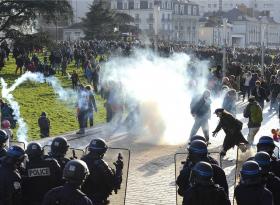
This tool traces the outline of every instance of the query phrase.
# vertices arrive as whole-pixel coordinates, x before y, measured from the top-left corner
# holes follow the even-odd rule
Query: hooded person
[[[46,112],[42,112],[41,115],[38,120],[38,124],[40,129],[40,134],[41,138],[49,137],[50,133],[50,121],[47,116]]]
[[[200,128],[201,126],[205,139],[206,137],[207,142],[209,142],[209,129],[208,120],[210,119],[211,115],[211,102],[210,95],[211,95],[209,90],[206,90],[202,95],[193,99],[190,106],[191,108],[191,113],[194,118],[195,121],[190,134],[190,138],[196,134]]]
[[[248,137],[247,139],[250,145],[252,145],[254,141],[254,138],[261,126],[261,124],[263,120],[262,108],[261,107],[256,101],[254,96],[253,96],[249,98],[249,103],[244,110],[243,115],[245,118],[249,118],[248,124],[249,132]]]
[[[220,118],[220,120],[216,128],[213,132],[213,136],[215,137],[220,130],[223,129],[226,135],[223,144],[223,149],[220,154],[221,156],[225,156],[227,151],[231,148],[232,148],[236,145],[237,146],[244,152],[246,151],[246,147],[245,144],[248,144],[241,131],[242,129],[243,123],[237,119],[235,118],[229,113],[222,108],[218,108],[220,109],[216,109],[214,113]]]

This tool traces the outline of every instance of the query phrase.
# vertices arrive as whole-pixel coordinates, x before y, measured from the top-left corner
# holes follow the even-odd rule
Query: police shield
[[[69,148],[67,152],[66,151],[66,156],[64,157],[71,159],[81,159],[82,156],[84,156],[84,150],[81,149]],[[49,145],[45,145],[43,148],[45,156],[46,155],[48,155],[49,154],[51,150],[51,146]]]
[[[25,143],[23,142],[10,140],[9,143],[9,145],[10,147],[15,145],[20,147],[24,149],[25,151]]]
[[[178,194],[178,187],[176,183],[176,181],[183,167],[188,156],[188,154],[187,152],[183,152],[181,153],[177,153],[174,155],[175,169],[175,175],[176,193],[176,203],[177,205],[181,205],[183,201],[183,197]],[[221,167],[222,167],[222,161],[219,152],[209,152],[209,156],[210,156],[218,162]]]
[[[255,146],[250,146],[250,147],[246,152],[242,152],[238,147],[237,152],[236,160],[235,173],[234,186],[235,188],[240,181],[240,171],[244,162],[253,157],[254,157],[257,152],[257,147]],[[233,204],[237,204],[234,197],[233,195]]]
[[[113,191],[109,198],[111,204],[121,205],[125,205],[126,196],[127,184],[128,176],[130,161],[130,151],[129,149],[117,148],[109,147],[107,151],[104,156],[104,160],[107,162],[109,166],[115,170],[116,170],[115,164],[118,160],[122,160],[123,161],[122,180],[120,186],[118,190],[115,190],[118,192]],[[88,146],[86,149],[86,155],[88,152]]]

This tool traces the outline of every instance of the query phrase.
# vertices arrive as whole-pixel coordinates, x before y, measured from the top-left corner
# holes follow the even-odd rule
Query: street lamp
[[[158,41],[157,43],[158,38],[158,34],[160,19],[160,3],[162,2],[158,1],[155,1],[154,4],[154,40],[155,52],[159,51],[158,50]]]
[[[227,37],[227,21],[229,21],[225,18],[223,18],[223,39],[224,37],[223,42],[224,40],[223,47],[223,76],[226,76],[226,53],[227,39],[226,41]]]

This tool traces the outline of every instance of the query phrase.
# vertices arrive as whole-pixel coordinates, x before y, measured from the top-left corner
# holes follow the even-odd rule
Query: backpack
[[[263,120],[262,111],[261,107],[257,104],[252,104],[250,107],[251,119],[252,123],[257,124],[261,124],[261,123]]]

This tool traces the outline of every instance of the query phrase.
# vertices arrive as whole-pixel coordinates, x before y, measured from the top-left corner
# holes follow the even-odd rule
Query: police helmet
[[[274,149],[275,149],[275,145],[273,139],[269,136],[262,136],[259,140],[259,141],[257,145],[257,149],[258,153],[260,151],[265,151],[269,153],[270,154],[272,154]]]
[[[24,149],[23,149],[19,146],[15,145],[10,147],[9,148],[7,151],[6,156],[9,158],[13,159],[14,162],[19,162],[19,163],[23,162],[26,156]]]
[[[68,182],[73,183],[79,184],[79,185],[83,183],[83,182],[89,174],[89,171],[87,165],[84,161],[80,160],[72,160],[68,162],[67,162],[64,168],[63,173],[63,178],[67,180]]]
[[[188,149],[190,153],[194,154],[203,155],[207,155],[208,151],[207,146],[205,142],[201,140],[195,140],[193,141],[192,141]]]
[[[190,178],[190,182],[196,184],[209,184],[213,183],[212,178],[214,174],[213,170],[212,165],[206,162],[201,161],[197,163],[196,163],[194,167],[192,169]]]
[[[57,137],[54,139],[53,140],[51,144],[51,154],[56,155],[65,155],[68,150],[69,146],[68,142],[67,141],[64,137]]]
[[[190,142],[190,143],[195,140],[200,140],[206,142],[207,141],[205,137],[200,135],[195,135],[191,137]]]
[[[5,130],[1,130],[0,128],[0,144],[2,144],[6,143],[7,139],[8,141],[8,136]]]
[[[90,152],[94,152],[99,154],[103,154],[107,151],[108,147],[105,141],[105,140],[99,138],[97,139],[93,139],[90,143],[88,148]]]
[[[35,142],[28,144],[26,151],[27,154],[29,158],[40,157],[43,155],[43,151],[42,146],[38,143]]]
[[[260,174],[261,174],[259,165],[258,164],[258,163],[252,160],[249,160],[244,163],[240,172],[241,174],[241,182],[248,184],[255,184],[259,182],[260,178]]]
[[[266,152],[260,151],[262,152],[259,152],[255,155],[254,160],[258,163],[261,168],[261,171],[264,172],[268,172],[270,168],[271,159],[269,154]]]

